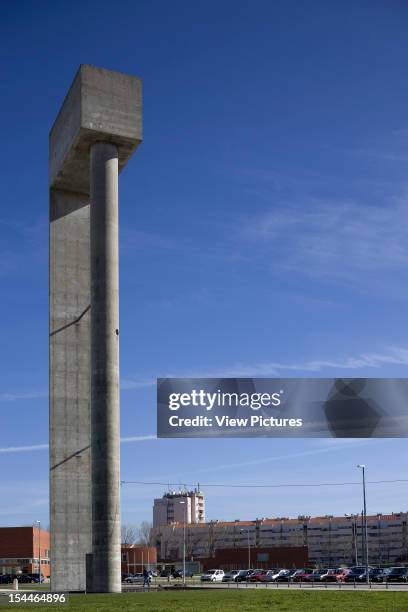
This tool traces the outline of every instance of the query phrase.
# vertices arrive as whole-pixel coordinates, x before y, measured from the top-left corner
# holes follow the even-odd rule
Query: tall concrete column
[[[89,591],[120,592],[119,408],[118,323],[118,176],[142,140],[141,81],[135,77],[87,65],[81,65],[67,94],[50,132],[49,148],[50,226],[50,517],[51,543],[51,590],[56,591]]]
[[[91,146],[90,157],[90,170],[91,204],[90,208],[91,242],[91,436],[92,462],[92,501],[93,567],[92,592],[121,592],[120,509],[120,468],[119,457],[120,447],[119,404],[119,285],[118,250],[118,149],[114,144],[98,142]]]
[[[80,591],[85,589],[85,556],[91,549],[91,489],[90,485],[91,465],[90,432],[90,207],[88,194],[52,188],[50,194],[50,335],[49,343],[50,354],[50,507],[51,551],[51,586],[54,591]]]

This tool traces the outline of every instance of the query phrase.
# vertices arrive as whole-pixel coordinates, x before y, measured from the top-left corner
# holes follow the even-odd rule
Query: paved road
[[[312,589],[322,591],[330,590],[343,591],[365,591],[369,590],[374,591],[399,591],[408,592],[408,583],[371,583],[370,585],[355,583],[326,583],[322,584],[310,583],[288,583],[267,583],[202,583],[198,580],[189,580],[186,588],[190,590],[207,589],[235,590],[239,589],[292,591],[301,589],[306,590]],[[169,583],[165,580],[152,581],[151,591],[164,590],[176,590],[182,588],[182,581],[173,581]],[[32,591],[41,592],[48,589],[49,585],[25,585],[20,585],[19,591]],[[122,592],[139,592],[144,591],[143,584],[122,584]],[[11,585],[0,585],[0,594],[4,594],[12,590]]]

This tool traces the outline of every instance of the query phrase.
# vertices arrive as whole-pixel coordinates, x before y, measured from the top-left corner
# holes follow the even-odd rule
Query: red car
[[[249,580],[251,582],[263,581],[262,580],[262,576],[263,578],[266,574],[267,573],[266,570],[256,570],[250,575]]]
[[[340,568],[336,573],[336,581],[339,582],[344,582],[346,577],[351,571],[351,569],[347,568]]]
[[[259,575],[258,580],[261,582],[270,582],[273,575],[277,574],[279,570],[277,569],[270,569]]]
[[[301,582],[306,580],[308,576],[312,574],[313,570],[309,568],[303,568],[305,569],[298,570],[293,574],[292,579],[294,581]]]
[[[337,570],[335,569],[328,569],[326,573],[321,576],[320,580],[324,582],[336,582],[337,580]]]

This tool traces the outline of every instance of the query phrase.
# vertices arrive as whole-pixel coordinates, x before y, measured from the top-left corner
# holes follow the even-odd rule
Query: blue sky
[[[408,7],[404,1],[226,1],[129,1],[15,2],[4,0],[0,5],[0,50],[3,90],[0,102],[2,119],[2,205],[0,211],[1,342],[0,347],[0,526],[48,522],[48,339],[48,223],[47,162],[49,129],[80,63],[89,63],[142,77],[144,93],[144,141],[120,180],[121,259],[121,377],[122,437],[143,438],[122,444],[122,479],[203,484],[209,518],[227,519],[355,512],[362,510],[360,486],[247,491],[204,487],[205,483],[278,483],[358,481],[357,463],[366,463],[368,480],[407,477],[406,440],[155,440],[155,377],[160,376],[339,376],[406,377],[408,361],[406,314],[408,295],[408,85],[406,77]],[[151,517],[152,498],[162,495],[163,486],[122,486],[123,521],[134,524]],[[407,510],[407,483],[368,485],[368,512]]]

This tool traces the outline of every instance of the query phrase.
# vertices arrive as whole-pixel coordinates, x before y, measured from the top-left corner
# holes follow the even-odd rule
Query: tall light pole
[[[40,539],[41,527],[41,523],[40,521],[36,521],[36,522],[38,525],[38,556],[39,554],[38,561],[39,561],[38,568],[39,580],[39,584],[41,584],[41,544]]]
[[[363,503],[364,523],[365,545],[365,556],[366,578],[366,582],[369,583],[369,579],[368,556],[368,537],[367,522],[366,499],[365,473],[365,464],[359,464],[356,466],[362,470],[363,492]]]
[[[179,503],[184,505],[184,511],[183,532],[183,586],[185,589],[186,585],[186,531],[187,509],[187,497],[185,501],[180,501]]]
[[[251,567],[251,558],[250,539],[250,532],[248,527],[246,530],[242,529],[241,528],[240,532],[245,532],[245,530],[247,534],[248,550],[248,569],[252,568]]]

